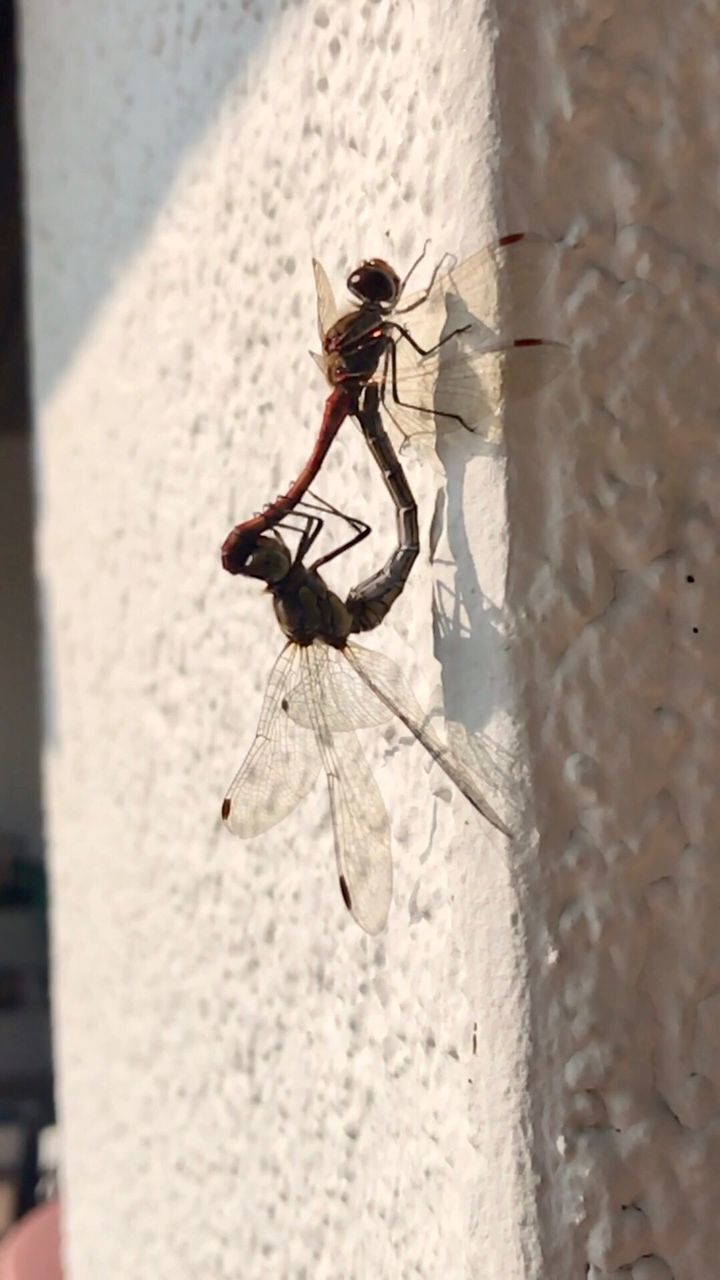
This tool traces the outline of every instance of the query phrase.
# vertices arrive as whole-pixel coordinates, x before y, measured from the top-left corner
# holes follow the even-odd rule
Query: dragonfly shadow
[[[435,654],[440,664],[444,706],[450,744],[460,757],[483,777],[498,796],[506,792],[512,769],[512,757],[484,731],[501,705],[499,698],[504,682],[502,666],[501,611],[485,596],[479,581],[466,518],[465,495],[468,467],[478,457],[500,457],[501,441],[481,432],[445,431],[438,428],[436,451],[444,472],[444,486],[438,496],[431,534],[431,556],[443,526],[454,566],[454,580],[451,587],[441,583],[435,589],[433,626]],[[449,326],[455,326],[462,312],[449,308]],[[437,389],[437,403],[443,402],[442,364]],[[478,398],[483,389],[478,385]]]
[[[445,303],[447,314],[441,335],[441,339],[467,326],[471,326],[467,334],[461,334],[458,340],[474,350],[481,349],[495,340],[498,336],[495,330],[489,326],[475,313],[470,305],[459,292],[452,292],[445,295]],[[441,356],[441,376],[442,374],[442,360],[447,361],[447,356]]]
[[[434,648],[440,664],[449,742],[454,752],[492,787],[507,797],[514,774],[514,759],[487,732],[506,711],[508,679],[502,613],[483,590],[476,566],[479,501],[483,495],[472,492],[478,479],[489,485],[487,496],[492,498],[493,480],[504,467],[505,449],[501,428],[512,405],[535,396],[567,368],[569,348],[561,338],[543,335],[559,260],[557,244],[538,236],[510,236],[501,241],[502,256],[486,250],[454,268],[442,283],[432,319],[438,324],[432,340],[441,343],[434,368],[435,378],[427,399],[435,418],[434,447],[446,479],[434,518],[436,546],[441,524],[445,528],[454,570],[451,585],[439,587],[434,604]]]
[[[478,623],[474,634],[459,592],[451,591],[441,583],[434,592],[434,634],[436,655],[441,665],[444,715],[446,722],[448,741],[454,752],[475,772],[481,775],[490,788],[499,796],[506,793],[512,781],[514,757],[505,747],[483,729],[497,708],[497,703],[489,694],[490,683],[486,666],[478,661],[478,652],[490,643],[497,645],[497,619],[494,612],[490,617],[483,615]],[[468,698],[469,681],[466,672],[478,665],[480,669],[476,677],[472,675],[472,698]]]
[[[500,446],[497,424],[498,403],[504,380],[503,357],[496,351],[501,336],[481,320],[458,293],[445,296],[446,317],[438,338],[444,343],[437,355],[437,369],[433,388],[426,403],[435,413],[436,449],[444,466],[449,461],[451,450],[440,448],[457,435],[461,436],[471,448],[472,456],[483,455],[497,456]]]

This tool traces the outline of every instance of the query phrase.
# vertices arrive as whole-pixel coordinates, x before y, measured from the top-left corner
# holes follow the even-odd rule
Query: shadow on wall
[[[33,551],[32,452],[28,403],[20,189],[17,133],[13,11],[10,5],[0,6],[0,180],[4,197],[0,205],[0,550],[0,840],[0,1237],[11,1222],[33,1204],[37,1174],[37,1134],[53,1117],[53,1090],[47,981],[46,904],[42,841],[37,620]]]
[[[449,549],[455,568],[453,590],[437,585],[433,614],[434,648],[441,670],[444,711],[450,743],[460,756],[484,778],[492,804],[508,793],[513,762],[499,742],[484,731],[504,701],[505,674],[501,666],[493,680],[493,663],[503,662],[503,645],[498,633],[503,613],[485,596],[478,579],[473,551],[468,534],[464,496],[467,471],[471,460],[480,455],[497,455],[501,445],[455,432],[450,440],[438,439],[438,454],[445,470],[445,489],[441,492],[435,523],[445,522],[447,528]]]
[[[441,586],[438,590],[434,615],[436,655],[442,666],[445,703],[448,718],[464,724],[469,733],[478,733],[492,718],[497,707],[492,682],[488,680],[487,664],[497,645],[497,633],[502,614],[485,596],[479,582],[467,529],[464,499],[467,469],[473,458],[482,455],[497,456],[501,446],[462,433],[462,439],[438,440],[438,453],[445,472],[444,511],[442,515],[447,528],[449,546],[456,569],[453,593],[449,593]],[[453,672],[462,673],[462,679],[453,680]],[[477,665],[477,678],[473,679],[473,669]],[[473,698],[468,699],[468,689],[473,690]]]
[[[434,615],[435,654],[441,666],[445,713],[449,722],[454,722],[479,741],[484,727],[492,721],[503,687],[492,679],[492,662],[497,661],[499,624],[503,615],[482,592],[467,526],[466,484],[472,461],[483,457],[497,461],[504,454],[493,404],[487,393],[485,365],[467,366],[462,379],[463,397],[459,403],[453,390],[452,355],[442,353],[434,399],[437,408],[449,407],[461,413],[472,429],[444,428],[441,418],[437,418],[437,454],[445,474],[445,488],[433,521],[432,548],[444,523],[448,543],[455,569],[452,593],[440,585],[436,588]],[[444,334],[469,321],[486,326],[486,316],[479,310],[465,309],[465,300],[450,296]]]
[[[111,5],[97,7],[89,24],[83,6],[26,6],[19,43],[34,50],[25,75],[23,112],[33,118],[34,161],[26,179],[29,220],[36,237],[45,234],[35,217],[52,209],[54,244],[83,239],[83,252],[70,254],[72,269],[56,256],[49,274],[50,254],[42,254],[43,272],[33,271],[33,300],[36,322],[42,333],[41,358],[35,369],[35,392],[41,404],[62,375],[105,296],[150,227],[185,155],[203,135],[229,88],[242,95],[248,60],[268,34],[282,6],[280,0],[258,0],[257,5],[208,6],[201,0],[181,6],[158,7],[135,0],[121,9]],[[61,68],[69,48],[79,53],[74,75],[75,98],[68,100],[68,76]],[[59,152],[53,120],[62,119],[63,151]],[[112,182],[97,182],[97,172],[112,173]]]
[[[40,755],[40,726],[36,597],[33,558],[33,511],[31,442],[28,399],[23,284],[21,206],[16,122],[13,10],[9,5],[0,9],[0,179],[4,198],[0,206],[0,399],[0,547],[2,551],[2,596],[0,607],[0,846],[4,835],[21,841],[30,856],[40,857],[42,840],[39,761]]]

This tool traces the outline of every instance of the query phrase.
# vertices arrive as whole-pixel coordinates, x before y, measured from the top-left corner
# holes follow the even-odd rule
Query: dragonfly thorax
[[[357,380],[360,388],[373,378],[390,340],[386,333],[384,317],[378,307],[368,305],[341,316],[327,332],[324,342],[326,374],[331,385]]]
[[[332,647],[343,649],[353,625],[353,618],[343,602],[322,580],[320,575],[297,565],[282,582],[272,587],[274,608],[279,625],[287,638],[302,646],[307,646],[320,639]]]

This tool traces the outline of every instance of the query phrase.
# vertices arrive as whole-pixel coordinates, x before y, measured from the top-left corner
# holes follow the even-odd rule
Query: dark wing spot
[[[287,698],[283,697],[281,701],[281,709],[285,712],[287,712],[289,708],[289,702]]]
[[[227,820],[230,814],[231,802],[229,797],[226,797],[223,801],[222,805],[221,814],[223,820]]]
[[[352,903],[347,883],[344,876],[340,875],[339,879],[340,889],[344,903],[348,911],[352,911]]]

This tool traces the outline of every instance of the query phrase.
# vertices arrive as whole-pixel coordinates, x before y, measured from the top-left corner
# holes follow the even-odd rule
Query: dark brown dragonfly
[[[380,258],[365,261],[348,276],[347,287],[357,304],[343,310],[337,306],[328,277],[320,263],[314,260],[321,355],[314,356],[333,388],[356,389],[378,384],[383,409],[404,439],[435,436],[438,425],[481,431],[496,420],[504,404],[528,397],[556,378],[568,361],[566,344],[538,336],[509,336],[538,306],[553,275],[558,256],[557,246],[537,235],[520,233],[503,237],[455,266],[447,254],[437,265],[426,288],[407,298],[406,284],[426,254],[427,245],[402,281],[392,266]]]
[[[311,790],[319,774],[324,771],[329,791],[338,872],[343,901],[359,925],[371,935],[385,926],[392,893],[390,826],[387,811],[355,731],[398,717],[478,811],[506,837],[509,830],[483,796],[477,776],[433,731],[397,663],[350,640],[351,635],[377,627],[405,585],[415,555],[392,556],[384,567],[341,600],[322,580],[318,568],[368,535],[369,527],[363,521],[342,517],[354,528],[353,538],[309,566],[304,562],[322,529],[326,514],[340,515],[329,504],[317,503],[303,514],[300,541],[293,555],[278,528],[258,536],[239,573],[265,582],[271,592],[276,616],[287,641],[271,672],[254,741],[223,802],[222,815],[231,832],[245,838],[261,834],[285,818]],[[362,407],[365,419],[378,411]],[[413,551],[411,526],[407,550]]]
[[[451,269],[446,258],[440,261],[426,289],[407,298],[406,285],[420,258],[402,281],[391,266],[379,258],[366,261],[349,275],[346,286],[357,302],[343,312],[337,306],[328,277],[318,262],[314,263],[322,354],[314,356],[332,387],[314,449],[293,485],[258,515],[234,528],[223,545],[222,558],[225,569],[237,573],[254,538],[276,525],[296,506],[313,482],[345,417],[357,416],[362,393],[368,386],[377,385],[383,409],[403,437],[433,441],[437,424],[487,430],[497,419],[503,404],[530,396],[556,377],[567,364],[567,347],[562,343],[535,336],[508,337],[537,305],[553,274],[558,255],[556,246],[539,236],[518,233],[500,239]]]

